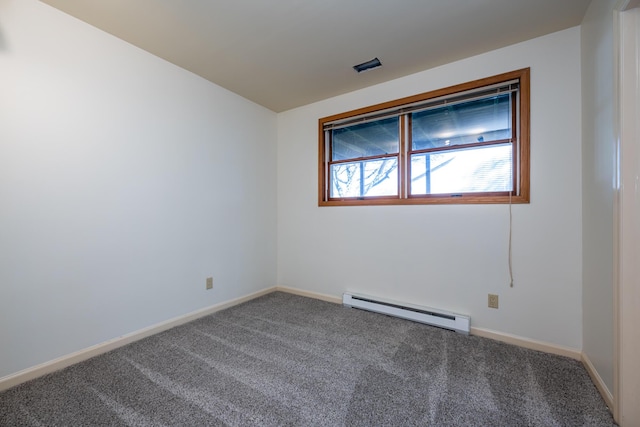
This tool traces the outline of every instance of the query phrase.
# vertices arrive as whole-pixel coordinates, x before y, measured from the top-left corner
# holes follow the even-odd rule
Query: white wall
[[[582,158],[583,178],[583,351],[592,363],[610,391],[613,391],[614,330],[613,296],[614,264],[614,198],[616,147],[614,128],[614,63],[613,12],[616,0],[593,0],[581,25],[583,113],[583,154]]]
[[[577,27],[279,114],[278,119],[278,284],[336,296],[348,290],[471,314],[473,326],[578,349],[582,347],[581,276],[581,132],[580,29]],[[513,206],[513,261],[516,287],[508,288],[508,205],[341,207],[317,207],[317,121],[321,117],[509,71],[531,66],[532,91],[531,118],[531,204]],[[500,310],[487,308],[487,293],[497,293],[500,297]]]
[[[274,285],[276,281],[276,114],[263,108],[35,0],[0,0],[0,377],[171,318]],[[205,277],[214,276],[214,290],[205,292]]]

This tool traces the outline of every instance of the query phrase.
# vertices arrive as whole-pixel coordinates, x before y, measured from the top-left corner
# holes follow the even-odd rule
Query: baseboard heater
[[[465,315],[458,314],[441,310],[402,303],[387,301],[374,297],[350,293],[343,293],[343,305],[401,318],[447,329],[468,335],[470,328],[470,317]]]

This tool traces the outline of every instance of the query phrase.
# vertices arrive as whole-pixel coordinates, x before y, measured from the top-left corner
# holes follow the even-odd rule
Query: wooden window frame
[[[525,68],[457,85],[346,112],[319,119],[318,172],[318,206],[408,205],[425,204],[521,204],[530,202],[530,68]],[[456,94],[508,82],[513,80],[519,80],[518,97],[513,97],[512,114],[513,139],[504,140],[513,144],[513,191],[498,192],[413,195],[409,194],[410,161],[411,155],[410,115],[400,115],[399,122],[398,185],[398,195],[390,196],[373,196],[341,198],[329,198],[330,185],[329,178],[330,141],[325,141],[325,124],[364,115],[371,115],[381,112]],[[469,144],[470,147],[484,145],[484,143]],[[389,157],[384,155],[375,157]]]

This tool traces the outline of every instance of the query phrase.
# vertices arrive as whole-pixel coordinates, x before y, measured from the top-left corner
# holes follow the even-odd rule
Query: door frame
[[[640,0],[623,0],[618,3],[614,12],[615,67],[615,121],[617,158],[614,181],[615,192],[614,211],[614,260],[615,264],[614,291],[614,371],[613,410],[615,419],[622,427],[640,420],[640,407],[637,403],[637,398],[640,394],[640,350],[640,335],[633,326],[640,323],[640,270],[640,126],[637,122],[640,112]]]

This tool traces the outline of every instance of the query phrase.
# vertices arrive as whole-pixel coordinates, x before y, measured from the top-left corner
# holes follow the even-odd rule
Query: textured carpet
[[[125,425],[134,426],[450,426],[610,426],[615,424],[583,366],[574,360],[515,347],[487,339],[463,335],[407,321],[283,293],[273,293],[151,337],[17,387],[0,394],[0,425],[69,426]]]

